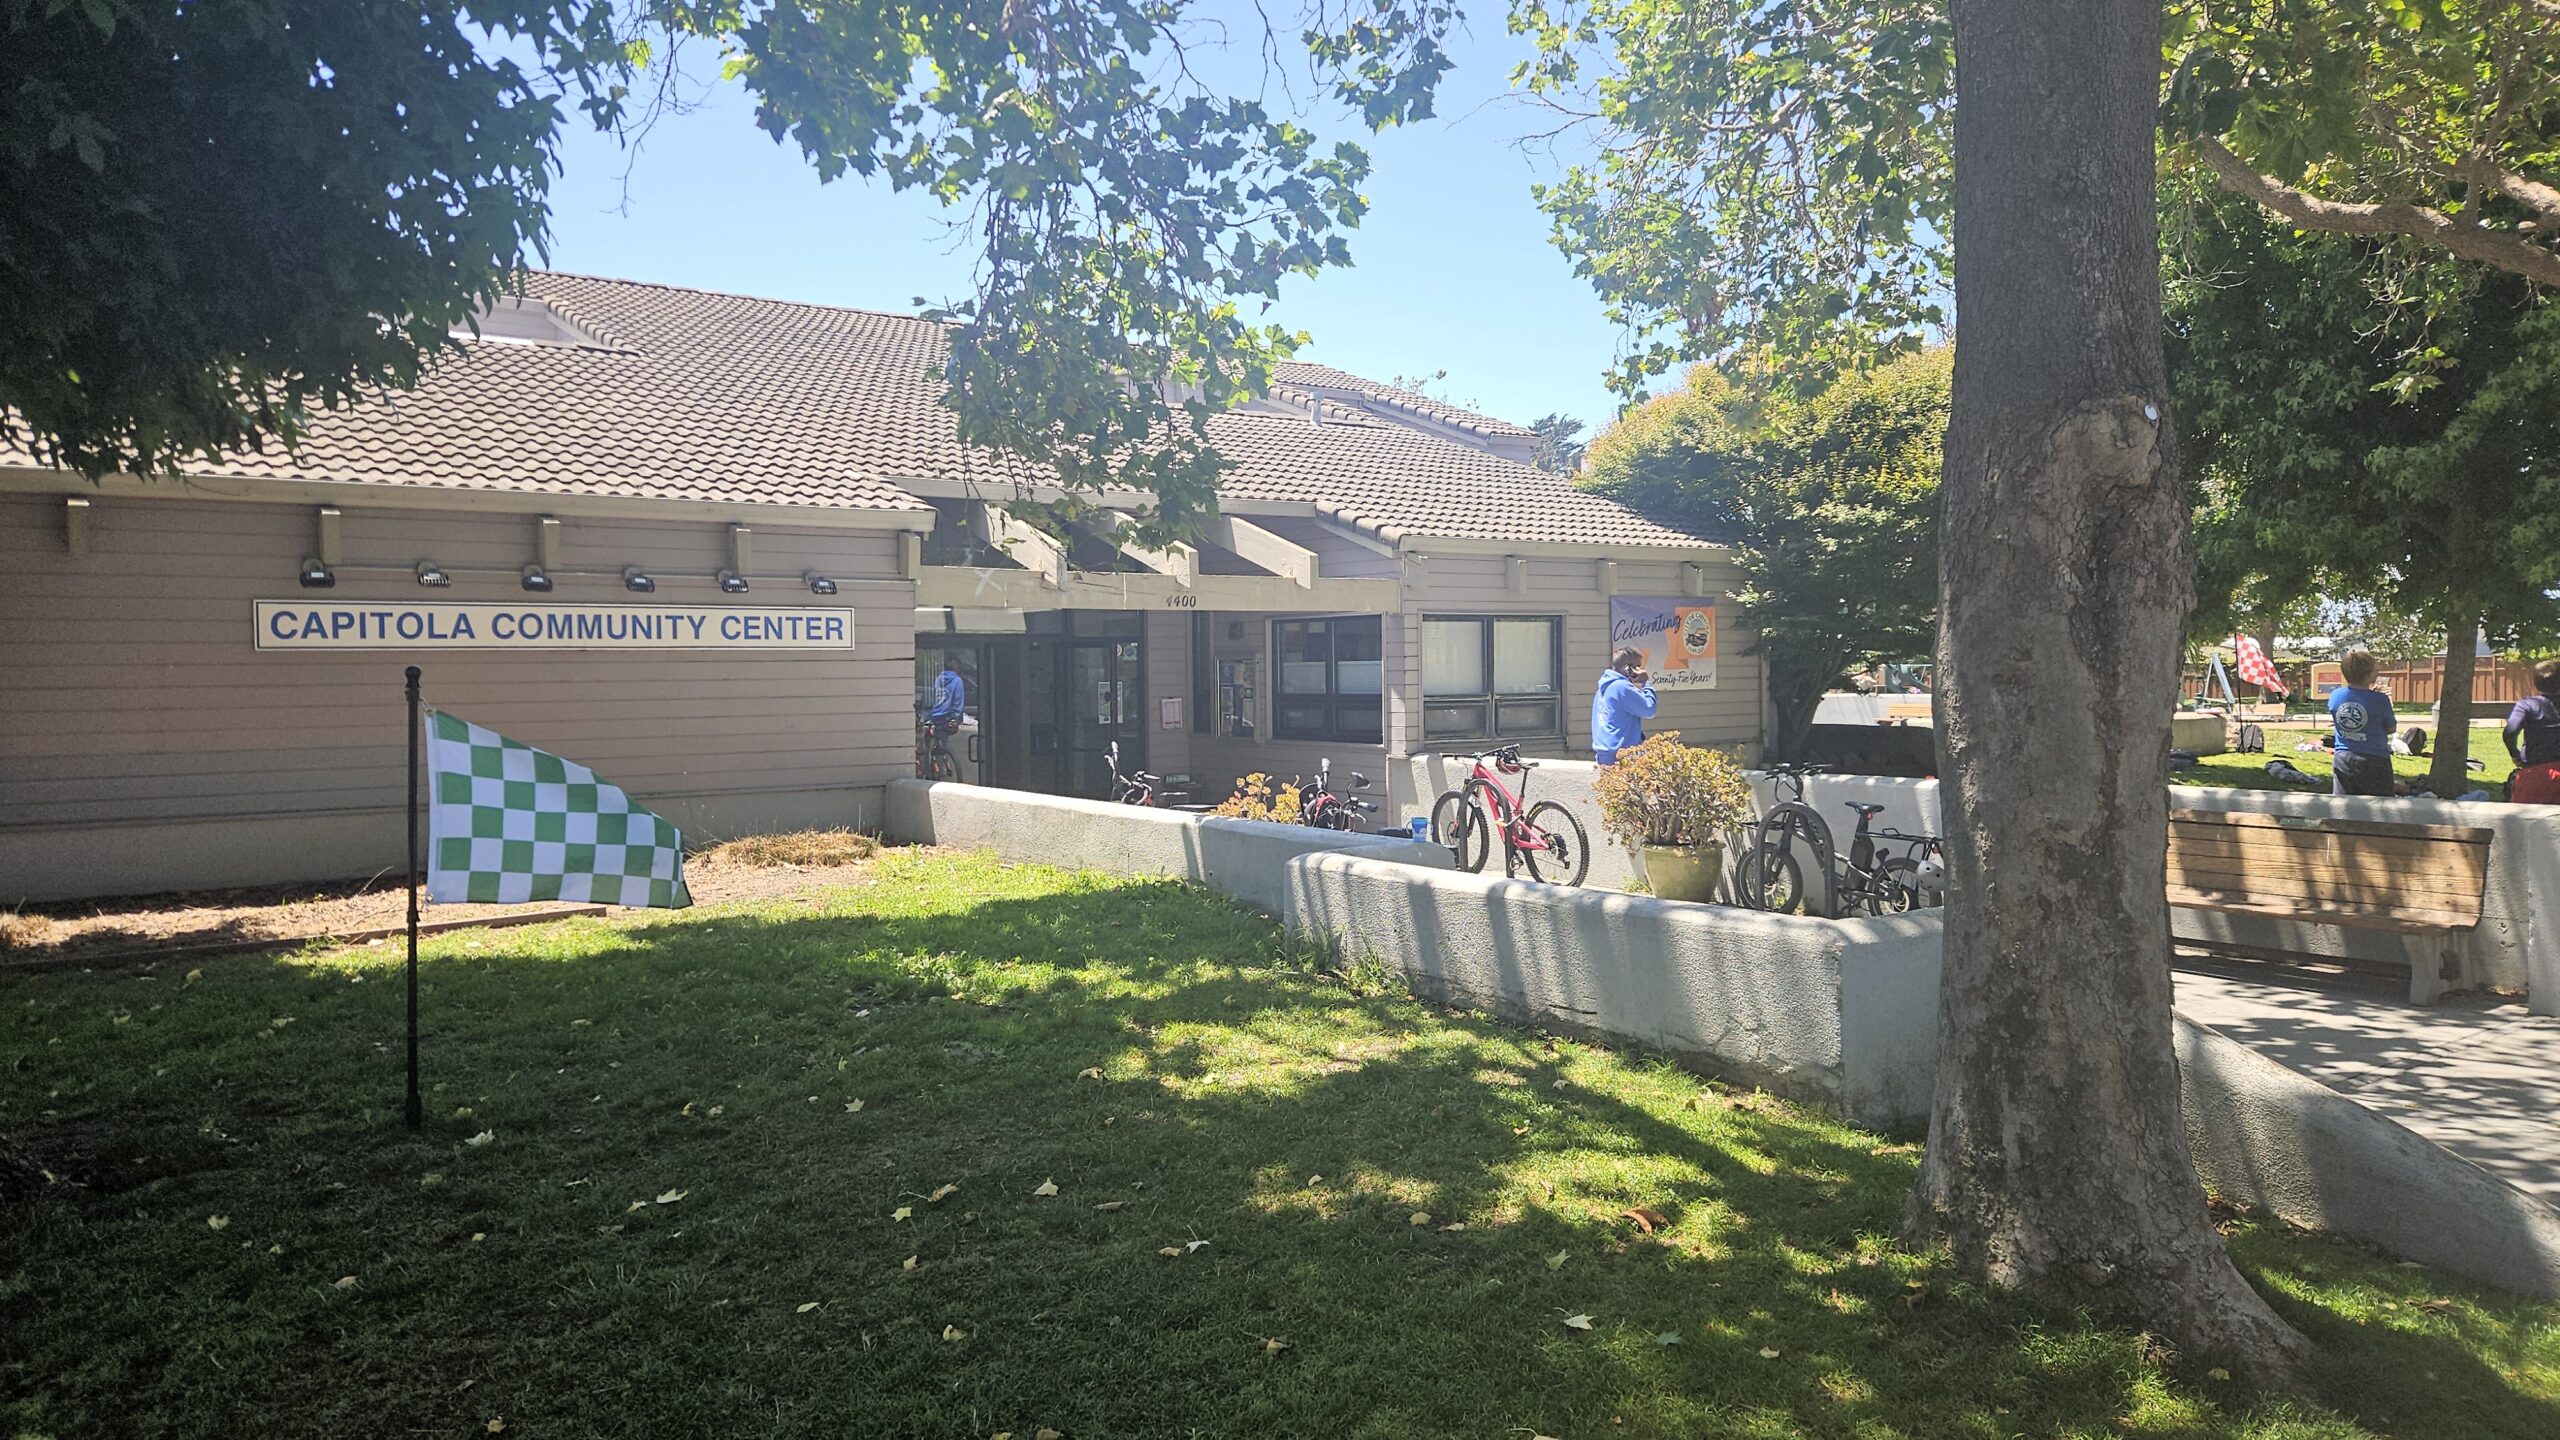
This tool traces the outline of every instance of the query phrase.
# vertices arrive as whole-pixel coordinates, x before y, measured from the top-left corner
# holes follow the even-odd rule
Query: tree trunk
[[[2285,1378],[2308,1347],[2237,1275],[2211,1226],[2186,1141],[2172,1040],[2165,868],[2167,746],[2193,561],[2166,400],[2153,190],[2160,0],[1957,0],[1956,243],[1960,331],[1942,496],[1940,718],[1951,870],[1933,1117],[1910,1220],[1917,1235],[1944,1238],[1968,1275],[2140,1323],[2184,1353],[2271,1381]]]
[[[1820,661],[1809,662],[1774,648],[1767,653],[1772,723],[1769,759],[1801,760],[1804,756],[1820,701],[1845,667],[1835,665],[1826,670]]]
[[[2428,786],[2439,798],[2451,799],[2475,787],[2467,764],[2470,752],[2470,722],[2475,684],[2479,621],[2474,618],[2457,620],[2448,625],[2443,678],[2436,715],[2437,732],[2432,741],[2432,758]]]

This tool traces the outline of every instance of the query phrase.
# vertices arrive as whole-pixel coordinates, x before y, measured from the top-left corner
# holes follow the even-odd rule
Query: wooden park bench
[[[2468,936],[2481,920],[2492,829],[2173,808],[2169,815],[2168,896],[2173,907],[2336,927],[2396,932],[2414,939],[2409,996],[2413,1003],[2433,1004],[2456,975]],[[2298,947],[2260,947],[2179,941],[2241,952],[2342,959]]]

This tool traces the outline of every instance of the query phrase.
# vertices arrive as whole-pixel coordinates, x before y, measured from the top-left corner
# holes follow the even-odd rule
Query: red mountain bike
[[[1474,873],[1482,872],[1496,834],[1503,843],[1507,875],[1517,877],[1524,869],[1530,878],[1571,886],[1581,884],[1588,872],[1589,850],[1583,826],[1566,807],[1552,800],[1526,805],[1527,772],[1538,763],[1522,759],[1517,744],[1470,757],[1474,769],[1461,788],[1442,793],[1434,803],[1431,818],[1432,840],[1449,848],[1459,868]],[[1519,776],[1520,792],[1515,795],[1504,782],[1505,775]]]

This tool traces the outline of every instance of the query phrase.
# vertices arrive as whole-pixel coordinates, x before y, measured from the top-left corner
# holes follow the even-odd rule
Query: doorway
[[[1030,751],[1034,769],[1047,769],[1048,788],[1054,793],[1108,799],[1111,787],[1107,749],[1117,743],[1124,769],[1143,768],[1145,733],[1140,718],[1143,679],[1141,645],[1136,637],[1034,636],[1027,641],[1026,695],[1033,710]]]

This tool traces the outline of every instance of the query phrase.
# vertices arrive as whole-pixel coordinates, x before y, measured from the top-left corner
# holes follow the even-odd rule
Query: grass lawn
[[[2560,1435],[2560,1313],[2269,1223],[2234,1227],[2240,1262],[2322,1349],[2309,1398],[2254,1403],[2128,1334],[1951,1282],[1939,1257],[1891,1245],[1917,1148],[1623,1054],[1425,1008],[1383,986],[1317,974],[1262,920],[1200,890],[898,852],[853,886],[637,923],[582,922],[434,938],[424,968],[430,1125],[421,1139],[398,1127],[398,947],[0,980],[0,1128],[86,1175],[92,1187],[0,1213],[0,1434],[173,1436],[582,1435],[1485,1437],[2534,1436]]]
[[[2325,733],[2325,727],[2265,727],[2268,750],[2262,754],[2225,753],[2200,757],[2197,764],[2171,772],[2173,785],[2327,792],[2332,776],[2331,760],[2325,749],[2303,754],[2294,748]],[[2485,762],[2485,769],[2472,771],[2474,786],[2489,790],[2492,799],[2504,800],[2506,781],[2515,768],[2496,729],[2475,726],[2470,733],[2470,757]],[[2282,758],[2321,782],[2317,788],[2284,784],[2266,773],[2265,764]],[[2421,785],[2426,783],[2431,757],[2395,756],[2392,763],[2398,779]]]

